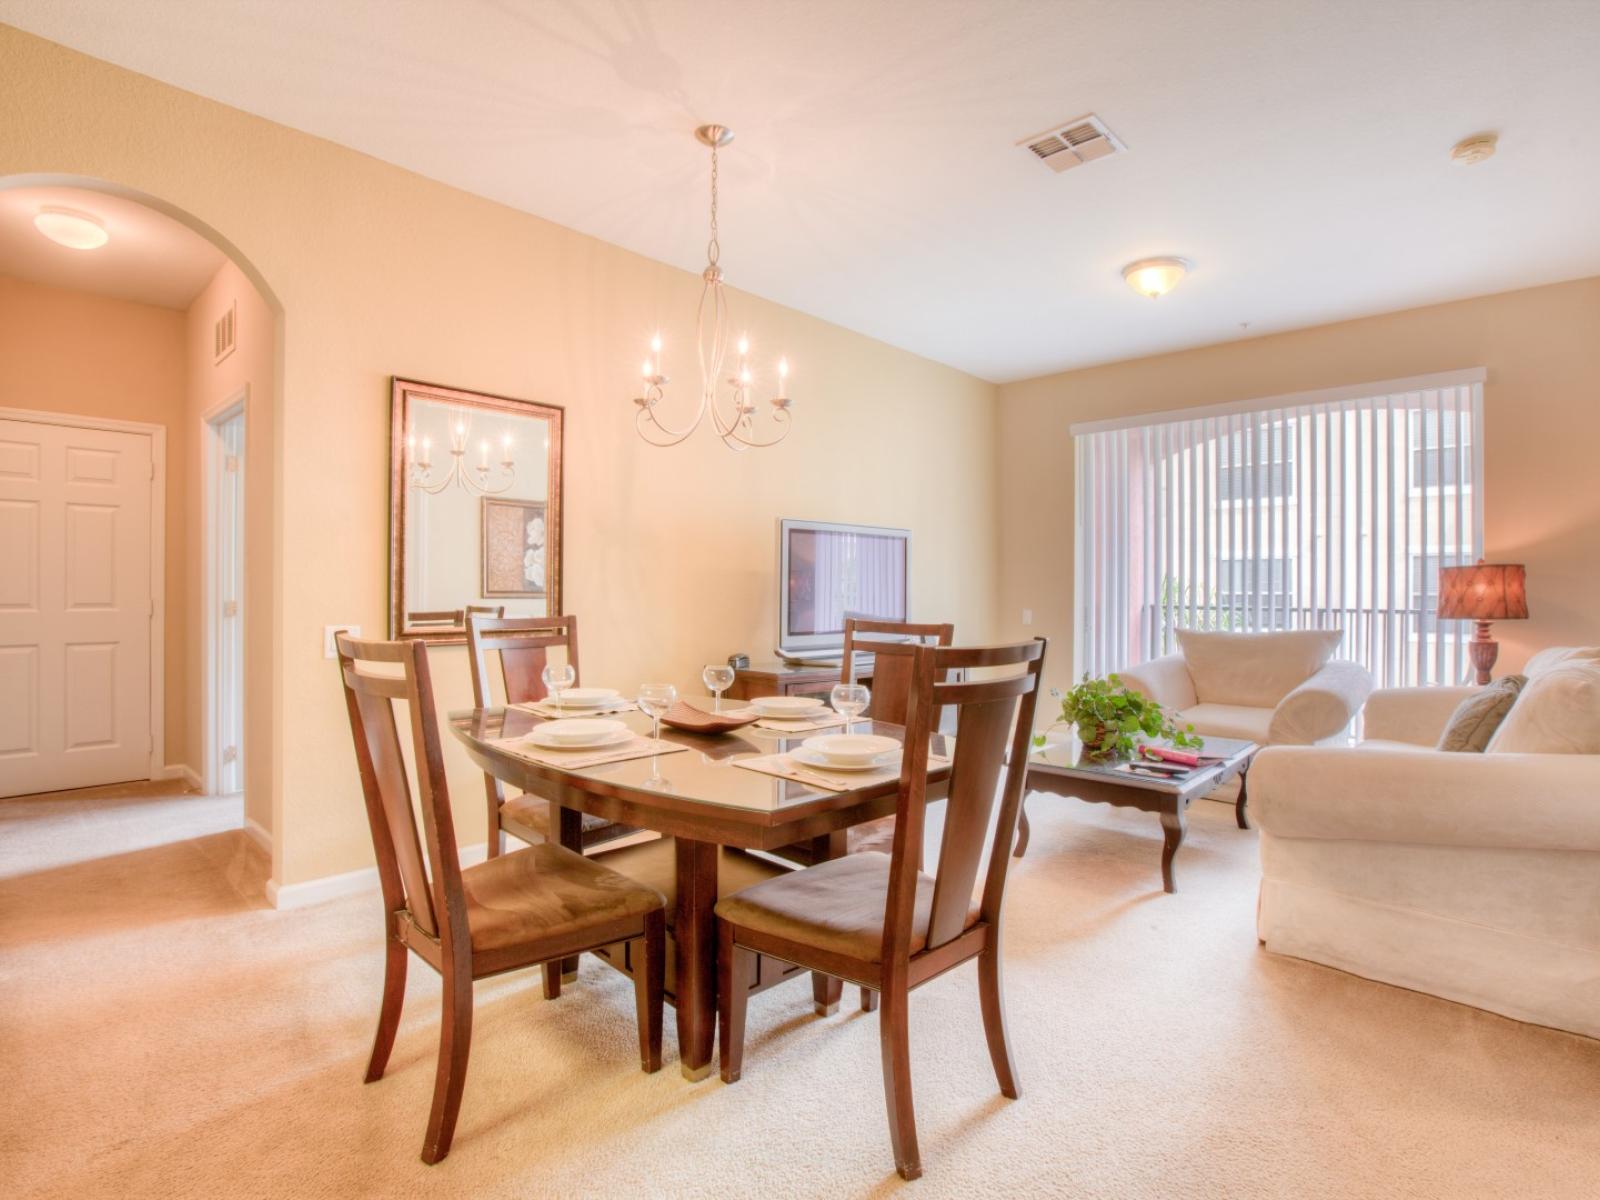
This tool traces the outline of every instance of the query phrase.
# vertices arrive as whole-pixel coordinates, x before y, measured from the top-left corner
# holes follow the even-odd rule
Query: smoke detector
[[[1460,141],[1451,149],[1450,156],[1452,161],[1464,165],[1473,165],[1484,161],[1493,156],[1497,148],[1497,134],[1487,133],[1471,136]]]
[[[1046,131],[1021,140],[1017,144],[1057,173],[1064,172],[1084,163],[1127,150],[1125,144],[1110,131],[1101,118],[1092,113]]]

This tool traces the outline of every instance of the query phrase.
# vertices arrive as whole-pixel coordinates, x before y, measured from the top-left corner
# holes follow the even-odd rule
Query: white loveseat
[[[1124,685],[1146,694],[1202,735],[1250,740],[1262,745],[1311,744],[1338,738],[1349,726],[1373,687],[1369,671],[1354,662],[1328,659],[1342,637],[1339,630],[1302,630],[1255,634],[1218,633],[1181,630],[1178,635],[1182,651],[1116,673]]]
[[[1365,740],[1358,748],[1286,747],[1264,750],[1251,769],[1252,806],[1261,835],[1262,880],[1258,908],[1258,936],[1268,949],[1547,1026],[1600,1038],[1600,753],[1514,753],[1455,753],[1432,750],[1455,707],[1473,688],[1380,689],[1366,703]],[[1530,664],[1530,683],[1518,705],[1528,699],[1538,678]],[[1600,695],[1591,682],[1581,707]]]

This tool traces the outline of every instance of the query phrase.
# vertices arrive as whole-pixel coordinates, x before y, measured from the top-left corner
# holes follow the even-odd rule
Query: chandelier
[[[470,494],[495,495],[508,491],[514,483],[515,473],[511,434],[504,434],[501,439],[501,458],[496,471],[490,467],[490,443],[488,439],[480,439],[478,463],[471,467],[466,462],[471,426],[471,415],[459,410],[449,418],[450,460],[436,480],[433,475],[431,436],[422,436],[419,456],[417,438],[414,431],[406,438],[410,486],[431,495],[437,495],[454,484]]]
[[[782,441],[789,431],[791,401],[787,394],[788,360],[778,360],[776,394],[770,399],[772,432],[765,436],[758,432],[755,414],[759,405],[751,398],[756,385],[749,365],[749,341],[742,335],[737,342],[737,368],[723,379],[730,343],[730,316],[719,259],[718,221],[718,149],[733,140],[732,130],[714,123],[697,128],[694,136],[711,150],[710,219],[704,285],[697,313],[697,348],[700,373],[700,398],[692,419],[683,428],[673,428],[662,421],[656,412],[669,379],[663,372],[660,334],[652,338],[649,355],[642,366],[643,393],[636,397],[636,428],[643,439],[655,446],[673,446],[687,439],[709,414],[715,434],[733,451],[770,446]],[[719,388],[726,383],[729,401],[719,400]]]

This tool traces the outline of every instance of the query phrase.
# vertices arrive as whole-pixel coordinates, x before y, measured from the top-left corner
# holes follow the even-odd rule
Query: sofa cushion
[[[1548,670],[1566,663],[1579,661],[1600,662],[1600,647],[1551,647],[1537,653],[1526,663],[1523,674],[1530,679]]]
[[[1443,751],[1460,752],[1483,752],[1511,709],[1527,680],[1526,676],[1513,674],[1496,680],[1462,701],[1456,708],[1440,737],[1436,748]]]
[[[1255,634],[1178,630],[1177,634],[1200,703],[1272,709],[1290,692],[1322,668],[1342,638],[1341,630],[1300,630]]]
[[[1487,747],[1490,753],[1572,754],[1600,754],[1600,663],[1574,660],[1542,670],[1529,681]]]
[[[1202,703],[1181,711],[1175,717],[1179,724],[1189,723],[1194,725],[1196,732],[1202,735],[1251,741],[1263,746],[1268,743],[1268,732],[1273,714],[1272,708],[1238,706]]]

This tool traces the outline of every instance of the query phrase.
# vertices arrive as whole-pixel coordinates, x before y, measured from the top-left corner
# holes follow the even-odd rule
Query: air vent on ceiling
[[[216,322],[214,328],[214,362],[219,363],[235,350],[237,333],[236,322],[236,300],[228,308]]]
[[[1025,139],[1017,143],[1054,171],[1060,173],[1087,162],[1123,151],[1127,148],[1106,126],[1098,116],[1089,114],[1063,125]]]

